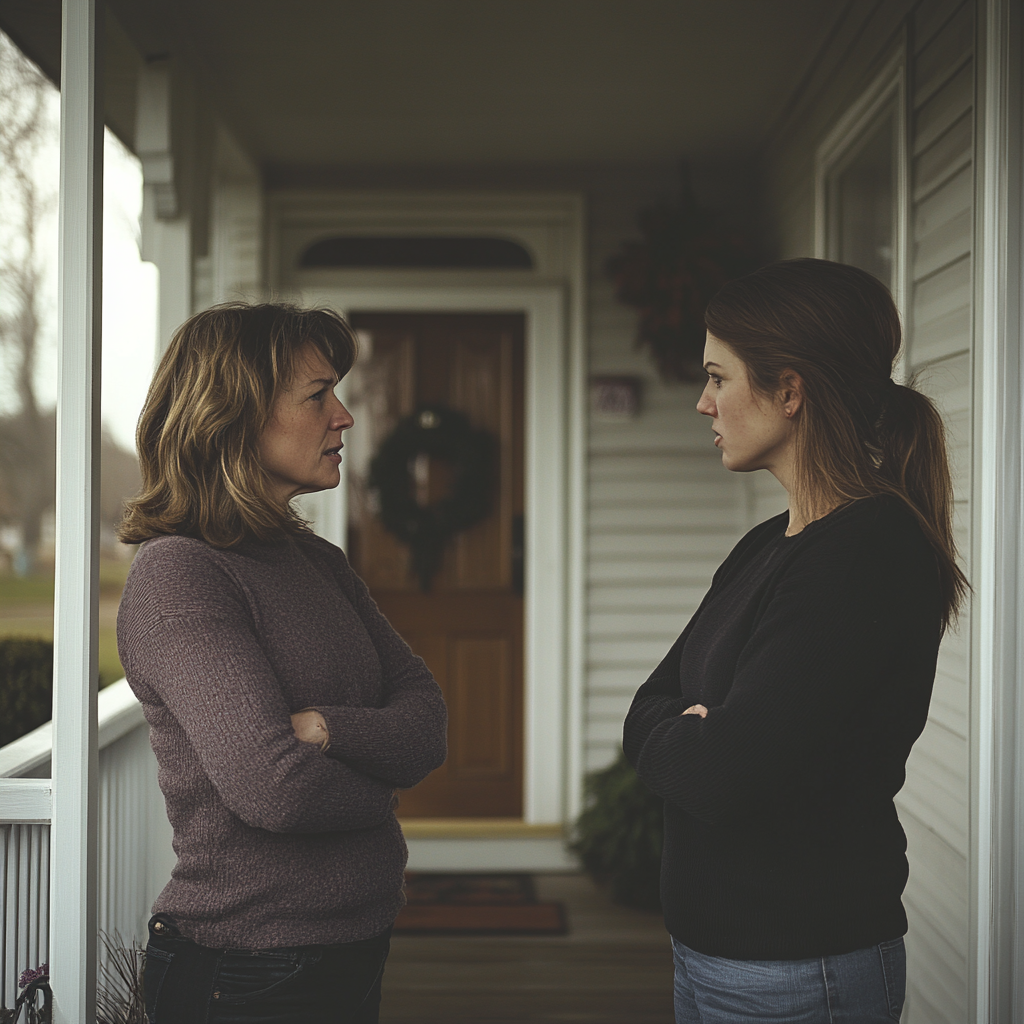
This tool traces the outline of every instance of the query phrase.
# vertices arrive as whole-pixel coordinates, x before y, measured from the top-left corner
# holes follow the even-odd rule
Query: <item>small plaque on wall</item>
[[[632,376],[593,376],[590,380],[591,413],[593,418],[603,421],[624,421],[636,418],[640,411],[642,391],[642,382],[640,378]]]

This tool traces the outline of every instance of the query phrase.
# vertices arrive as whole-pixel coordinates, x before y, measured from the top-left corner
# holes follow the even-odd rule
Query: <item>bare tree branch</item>
[[[55,467],[55,431],[53,414],[40,409],[35,383],[41,338],[45,248],[41,232],[57,201],[55,184],[40,174],[42,154],[56,139],[57,127],[53,114],[55,88],[6,36],[0,34],[0,351],[12,379],[18,409],[0,418],[0,516],[21,526],[23,551],[29,568],[37,552],[43,515],[53,502]]]

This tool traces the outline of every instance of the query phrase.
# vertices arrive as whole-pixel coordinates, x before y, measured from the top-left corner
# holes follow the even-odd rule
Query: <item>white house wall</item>
[[[907,337],[907,370],[919,376],[919,385],[937,402],[946,422],[955,478],[957,542],[969,576],[971,475],[973,230],[974,70],[972,61],[975,11],[973,0],[926,0],[913,4],[896,1],[875,8],[868,17],[866,4],[853,4],[862,14],[860,39],[842,60],[843,31],[820,62],[818,75],[766,157],[767,195],[783,257],[810,255],[813,251],[812,155],[829,127],[870,83],[874,72],[902,48],[906,48],[910,169]],[[911,754],[906,783],[896,802],[907,836],[911,873],[904,900],[911,923],[908,938],[908,997],[904,1020],[912,1024],[961,1024],[968,1019],[969,953],[969,804],[970,757],[968,715],[971,682],[968,652],[969,610],[958,631],[947,636],[942,646],[928,726]]]
[[[209,302],[197,304],[197,308],[203,308],[211,303],[232,300],[254,300],[263,297],[263,191],[259,171],[223,126],[218,126],[210,188],[211,193],[208,267],[209,285]]]
[[[974,2],[963,3],[954,12],[942,4],[943,21],[936,18],[935,4],[925,4],[916,12],[912,71],[910,313],[909,368],[920,375],[922,387],[937,401],[946,421],[954,469],[958,543],[968,575],[971,474],[971,298],[974,182],[973,151],[974,68],[973,64]],[[942,645],[929,724],[912,754],[899,805],[907,833],[912,870],[905,899],[911,921],[908,955],[912,982],[909,1022],[954,1023],[968,1019],[969,690],[970,682],[968,651],[969,621],[967,615],[958,632],[949,634]]]
[[[643,380],[642,407],[636,420],[606,423],[592,417],[589,427],[585,767],[590,770],[606,766],[621,750],[622,723],[634,692],[665,655],[708,589],[713,573],[737,540],[755,522],[747,479],[723,470],[708,420],[695,411],[701,385],[666,384],[660,380],[648,355],[635,349],[636,312],[618,303],[604,269],[607,260],[624,239],[637,237],[636,213],[670,191],[674,184],[669,176],[662,187],[623,188],[591,201],[589,224],[589,347],[591,375],[636,375]],[[717,205],[736,199],[734,193],[707,197]]]

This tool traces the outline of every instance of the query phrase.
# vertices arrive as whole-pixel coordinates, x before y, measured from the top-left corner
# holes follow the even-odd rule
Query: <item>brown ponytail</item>
[[[890,379],[903,340],[899,316],[888,289],[871,275],[854,267],[817,259],[800,259],[768,265],[721,288],[708,307],[705,320],[709,333],[733,349],[745,364],[752,389],[774,401],[786,376],[794,374],[803,382],[804,399],[797,432],[797,484],[800,499],[815,516],[848,502],[885,493],[898,497],[912,511],[936,553],[945,627],[954,621],[969,586],[957,563],[952,525],[953,493],[943,422],[935,405],[910,382],[902,387]]]

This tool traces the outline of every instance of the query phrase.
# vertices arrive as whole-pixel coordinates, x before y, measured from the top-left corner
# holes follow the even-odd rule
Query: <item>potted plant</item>
[[[606,265],[615,287],[618,300],[639,310],[637,347],[649,349],[662,376],[669,381],[695,381],[703,379],[704,311],[712,296],[723,284],[756,268],[758,262],[754,246],[743,233],[730,227],[724,218],[703,207],[694,195],[688,170],[684,166],[679,199],[675,202],[664,202],[641,212],[637,220],[644,240],[624,242]]]

